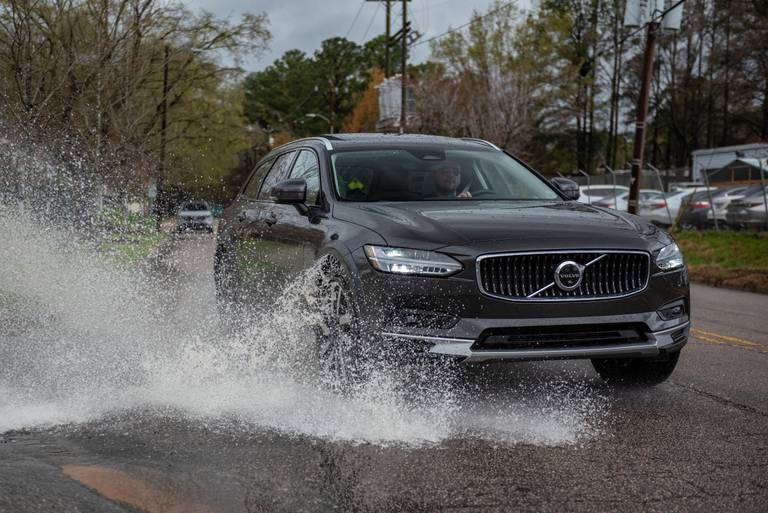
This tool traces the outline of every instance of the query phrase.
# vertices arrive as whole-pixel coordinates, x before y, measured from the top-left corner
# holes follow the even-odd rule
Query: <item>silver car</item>
[[[213,232],[214,224],[214,217],[210,207],[207,202],[201,201],[191,201],[181,205],[177,214],[177,231],[182,231],[190,229],[197,230],[205,230],[209,232]]]
[[[716,218],[719,223],[727,223],[726,215],[728,207],[732,201],[742,199],[760,193],[761,195],[761,185],[742,185],[718,191],[713,197],[714,215],[711,209],[707,215],[708,221],[714,223],[713,219]]]
[[[752,195],[731,201],[726,210],[726,222],[733,227],[745,228],[768,229],[768,206],[765,201],[766,195],[768,192],[768,186],[765,192],[761,189]]]

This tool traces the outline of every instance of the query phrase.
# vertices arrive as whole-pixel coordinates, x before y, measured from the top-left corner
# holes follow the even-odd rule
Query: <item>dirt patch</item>
[[[98,465],[64,465],[63,470],[66,475],[99,493],[110,500],[129,505],[149,513],[199,513],[216,511],[215,509],[201,501],[190,484],[171,480],[165,475],[160,475],[156,472],[146,473],[140,475]]]
[[[724,268],[718,266],[706,265],[693,265],[689,267],[689,275],[691,280],[697,282],[715,286],[730,288],[741,290],[768,294],[768,270],[756,269]]]

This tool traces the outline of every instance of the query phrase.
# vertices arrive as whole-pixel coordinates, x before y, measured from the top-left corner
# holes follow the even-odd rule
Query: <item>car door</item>
[[[314,262],[314,256],[324,237],[323,226],[316,217],[306,215],[297,206],[273,202],[270,207],[269,219],[270,225],[266,230],[264,235],[273,251],[273,258],[283,284],[287,284]],[[306,205],[311,208],[318,206],[321,199],[320,192],[320,182],[319,163],[317,154],[312,149],[301,149],[286,179],[303,179],[307,184]]]
[[[242,289],[250,300],[258,304],[268,304],[280,282],[279,272],[276,271],[274,249],[269,242],[267,237],[270,226],[273,202],[265,192],[277,182],[286,177],[296,152],[288,152],[271,159],[260,166],[249,183],[245,188],[236,221],[238,225],[233,232],[237,233],[236,240],[233,245],[239,280]]]
[[[250,269],[249,273],[253,289],[255,287],[259,300],[265,300],[267,305],[273,300],[293,273],[294,250],[282,241],[281,233],[284,229],[284,207],[290,206],[277,204],[271,194],[272,187],[281,181],[287,179],[298,151],[293,150],[279,155],[267,174],[260,187],[258,195],[252,203],[253,216],[249,216],[245,228],[248,244],[246,260]]]

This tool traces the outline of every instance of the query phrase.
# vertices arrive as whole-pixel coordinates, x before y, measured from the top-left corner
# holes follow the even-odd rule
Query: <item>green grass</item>
[[[105,240],[99,244],[99,248],[107,257],[120,264],[133,264],[138,263],[145,259],[151,253],[152,249],[158,246],[167,238],[167,234],[163,233],[148,233],[146,234],[131,234],[131,237],[122,237],[118,240]]]
[[[683,252],[687,263],[692,266],[714,266],[729,269],[745,269],[768,270],[768,233],[720,231],[680,231],[674,235]]]
[[[158,246],[169,236],[165,233],[155,231],[155,218],[151,216],[131,213],[115,208],[108,208],[101,212],[99,221],[102,230],[102,234],[98,246],[99,250],[112,262],[121,265],[134,265],[144,260],[154,248]]]
[[[755,292],[768,293],[768,233],[713,231],[682,231],[675,234],[676,239],[682,250],[689,268],[689,273],[691,280],[712,285],[733,288]]]

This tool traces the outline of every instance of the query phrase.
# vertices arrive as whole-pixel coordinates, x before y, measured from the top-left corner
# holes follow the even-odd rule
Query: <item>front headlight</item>
[[[366,245],[364,249],[367,257],[372,266],[379,271],[397,274],[431,276],[448,276],[462,270],[462,264],[449,256],[439,253],[423,250]]]
[[[666,246],[660,250],[656,258],[656,263],[659,268],[665,271],[670,271],[682,267],[684,264],[683,254],[675,242]]]

